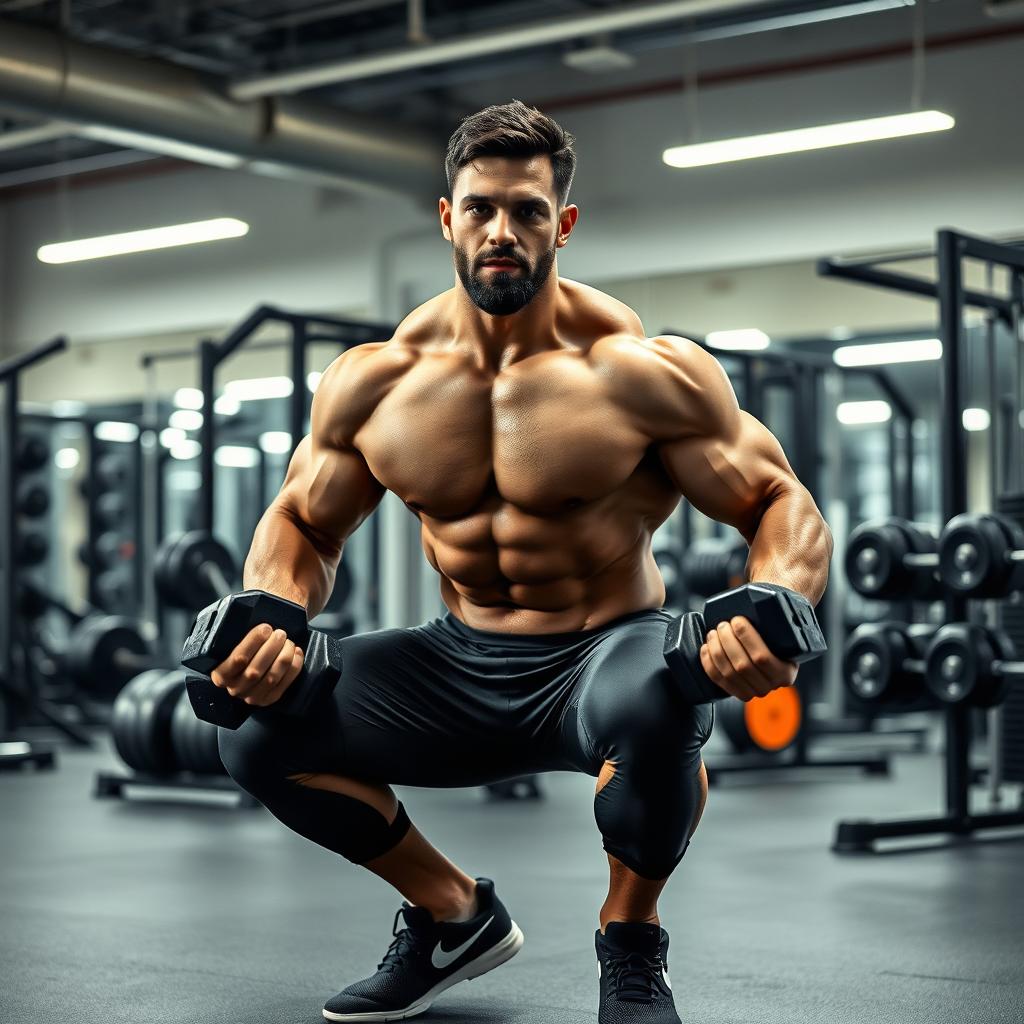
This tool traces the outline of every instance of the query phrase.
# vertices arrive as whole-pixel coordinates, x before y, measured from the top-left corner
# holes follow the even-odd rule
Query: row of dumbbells
[[[918,707],[928,700],[943,705],[965,705],[987,708],[1003,703],[1011,685],[1024,683],[1024,660],[1019,662],[1013,641],[1001,630],[970,623],[949,623],[942,625],[884,621],[863,624],[853,631],[844,648],[843,671],[846,684],[855,697],[866,703],[891,706]]]
[[[934,601],[950,593],[974,599],[1003,598],[1024,588],[1024,528],[1012,518],[996,513],[958,515],[948,522],[937,538],[919,526],[897,518],[862,524],[851,533],[845,557],[846,576],[852,588],[865,597],[881,600]]]

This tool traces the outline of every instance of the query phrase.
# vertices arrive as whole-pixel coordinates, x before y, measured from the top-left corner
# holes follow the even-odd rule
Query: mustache
[[[482,267],[484,263],[493,260],[509,260],[524,268],[527,266],[526,262],[521,258],[511,252],[507,252],[497,251],[480,257],[477,262],[477,267]]]

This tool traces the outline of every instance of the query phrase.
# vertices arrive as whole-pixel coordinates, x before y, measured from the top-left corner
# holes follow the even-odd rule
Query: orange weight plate
[[[751,700],[744,705],[744,715],[746,726],[755,747],[765,751],[780,751],[791,745],[798,735],[802,719],[802,706],[799,692],[792,686],[778,688],[765,696]]]

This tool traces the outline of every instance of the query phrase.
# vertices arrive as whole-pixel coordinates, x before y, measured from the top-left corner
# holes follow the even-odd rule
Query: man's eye
[[[521,212],[527,219],[534,218],[539,216],[539,209],[535,207],[524,207]]]
[[[474,214],[478,212],[484,212],[488,209],[486,206],[479,204],[475,204],[467,208],[467,213]]]

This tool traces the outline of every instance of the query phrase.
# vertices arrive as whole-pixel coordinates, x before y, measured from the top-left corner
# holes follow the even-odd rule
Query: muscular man
[[[289,720],[271,707],[299,672],[303,653],[267,625],[254,631],[214,673],[214,681],[257,709],[236,733],[221,731],[221,755],[231,775],[292,829],[387,880],[405,898],[378,971],[328,1000],[323,1014],[330,1021],[388,1021],[420,1014],[447,987],[496,967],[517,953],[524,939],[486,878],[470,878],[414,828],[389,785],[470,787],[544,770],[576,771],[596,777],[595,813],[611,872],[596,936],[601,1024],[678,1022],[667,974],[668,934],[661,926],[656,902],[701,817],[708,787],[700,751],[712,728],[712,705],[686,704],[662,657],[665,588],[651,551],[651,537],[683,496],[708,515],[737,528],[750,544],[747,578],[783,585],[817,602],[824,590],[832,544],[830,531],[769,430],[740,410],[722,367],[698,346],[679,337],[647,338],[633,310],[592,288],[558,277],[555,253],[569,241],[579,210],[566,202],[575,164],[572,137],[542,113],[515,102],[469,116],[451,137],[446,164],[451,197],[439,200],[440,230],[452,247],[456,285],[409,314],[389,341],[352,348],[327,370],[314,397],[311,434],[296,449],[283,488],[258,525],[245,568],[244,584],[294,600],[316,615],[328,598],[345,542],[390,489],[419,517],[424,554],[439,574],[446,615],[414,628],[385,629],[344,639],[344,672],[328,707],[309,720]],[[797,666],[775,659],[746,619],[734,619],[708,634],[699,658],[708,675],[742,701],[794,682]]]

